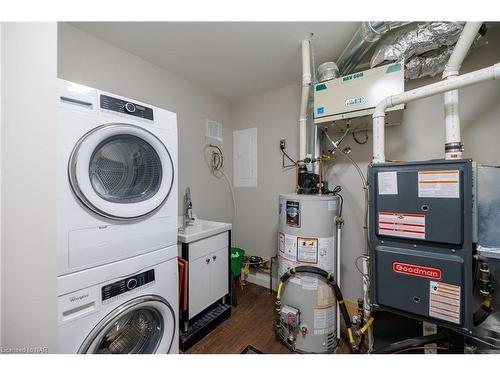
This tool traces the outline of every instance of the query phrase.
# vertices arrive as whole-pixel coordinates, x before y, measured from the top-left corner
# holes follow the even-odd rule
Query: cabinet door
[[[210,273],[211,281],[210,280],[211,288],[211,297],[212,302],[214,302],[228,293],[228,278],[229,274],[228,265],[228,250],[229,249],[225,248],[210,254],[211,258],[211,269]]]
[[[212,260],[211,255],[205,255],[193,261],[189,262],[189,320],[210,305],[213,301],[211,297],[210,279]]]

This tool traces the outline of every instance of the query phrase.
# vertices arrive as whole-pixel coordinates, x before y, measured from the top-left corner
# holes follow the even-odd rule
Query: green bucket
[[[240,276],[241,274],[241,269],[243,265],[245,250],[240,248],[235,247],[231,247],[231,266],[232,276],[235,278]]]

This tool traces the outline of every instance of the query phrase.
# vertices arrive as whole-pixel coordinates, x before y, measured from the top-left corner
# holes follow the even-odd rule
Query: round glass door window
[[[158,192],[162,179],[162,166],[160,158],[154,148],[142,139],[133,135],[123,134],[110,137],[101,142],[94,151],[89,164],[89,175],[93,189],[99,196],[107,201],[117,203],[135,203],[147,200]]]
[[[163,320],[158,311],[148,308],[140,308],[126,314],[111,325],[100,340],[93,349],[92,353],[97,354],[151,354],[155,352],[162,337],[163,327]]]
[[[169,195],[174,182],[174,166],[171,156],[164,143],[150,131],[135,125],[125,124],[107,124],[98,127],[84,135],[75,146],[71,154],[68,167],[70,184],[77,198],[92,211],[107,218],[122,220],[133,220],[149,214],[159,208],[166,200]]]
[[[140,354],[169,353],[175,336],[176,325],[174,312],[170,304],[161,296],[151,296],[138,297],[123,304],[112,311],[90,332],[78,352],[85,354]]]

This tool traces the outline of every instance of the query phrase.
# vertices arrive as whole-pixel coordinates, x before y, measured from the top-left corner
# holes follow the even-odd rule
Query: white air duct
[[[310,40],[302,40],[302,88],[299,121],[299,159],[302,160],[306,157],[307,149],[307,111],[310,91],[311,83],[311,70],[310,47]]]
[[[385,154],[385,142],[384,133],[385,113],[386,109],[401,104],[450,91],[463,87],[472,85],[495,79],[500,79],[500,62],[495,65],[449,79],[408,91],[398,95],[390,96],[381,101],[376,107],[373,116],[373,163],[383,163],[386,161]]]
[[[463,144],[461,140],[459,111],[458,108],[458,90],[446,91],[444,95],[445,117],[445,159],[458,159],[462,158]],[[461,34],[446,66],[444,70],[442,78],[445,80],[452,80],[458,76],[460,68],[482,25],[482,22],[468,22],[465,26]]]

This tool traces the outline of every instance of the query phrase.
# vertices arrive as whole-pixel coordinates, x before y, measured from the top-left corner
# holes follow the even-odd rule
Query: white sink
[[[229,223],[218,222],[198,219],[196,219],[194,225],[191,226],[179,227],[178,232],[178,242],[189,243],[203,239],[232,229],[232,225]]]

